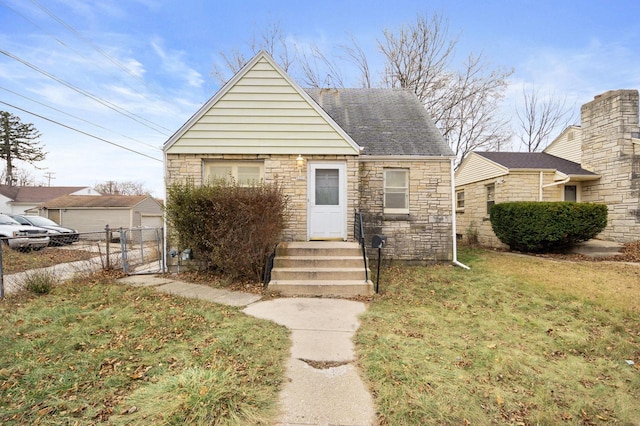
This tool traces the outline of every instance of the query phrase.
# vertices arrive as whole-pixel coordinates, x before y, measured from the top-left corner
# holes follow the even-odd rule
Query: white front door
[[[346,183],[345,179],[346,169],[346,163],[318,163],[308,162],[308,240],[346,240]]]

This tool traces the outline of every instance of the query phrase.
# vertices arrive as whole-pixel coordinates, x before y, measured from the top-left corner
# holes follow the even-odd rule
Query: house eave
[[[405,162],[428,161],[449,161],[455,158],[454,156],[434,156],[412,155],[360,155],[357,161],[364,162],[384,161]]]

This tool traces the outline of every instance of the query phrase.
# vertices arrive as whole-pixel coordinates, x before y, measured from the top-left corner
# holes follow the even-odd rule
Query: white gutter
[[[453,249],[452,258],[453,256],[452,263],[455,265],[467,270],[472,269],[468,266],[463,264],[457,260],[457,246],[456,223],[456,199],[454,177],[454,159],[452,158],[450,162],[451,187],[452,201],[452,245]]]
[[[548,184],[543,184],[543,171],[540,171],[539,178],[539,197],[538,201],[543,201],[543,188],[546,188],[550,187],[564,184],[570,181],[570,176],[565,175],[562,173],[558,173],[565,176],[562,180],[553,182]]]

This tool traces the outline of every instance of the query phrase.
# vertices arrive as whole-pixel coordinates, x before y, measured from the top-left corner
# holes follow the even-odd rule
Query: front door
[[[308,165],[308,240],[346,240],[346,186],[345,177],[346,167],[345,163],[310,163]]]

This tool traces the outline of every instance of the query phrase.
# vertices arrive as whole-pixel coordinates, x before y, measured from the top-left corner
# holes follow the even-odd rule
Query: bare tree
[[[257,54],[260,50],[264,50],[277,60],[279,64],[287,72],[292,64],[295,60],[295,50],[283,35],[279,23],[273,23],[258,35],[254,34],[249,45],[252,55]],[[212,74],[220,85],[225,84],[231,76],[239,71],[249,60],[240,50],[235,49],[228,53],[219,52],[219,55],[222,59],[223,64],[214,64]]]
[[[490,69],[483,61],[481,55],[470,55],[459,72],[451,68],[458,40],[450,38],[448,34],[448,22],[435,13],[429,20],[424,16],[419,16],[414,24],[402,27],[397,34],[388,30],[384,32],[385,39],[378,44],[386,59],[384,83],[391,87],[409,88],[415,92],[450,145],[459,162],[474,149],[495,150],[506,142],[509,137],[507,122],[499,119],[498,107],[508,83],[507,79],[513,72],[512,70]]]
[[[348,44],[339,45],[340,55],[328,55],[315,45],[295,46],[294,61],[286,62],[286,68],[304,85],[314,87],[344,87],[345,80],[341,71],[344,66],[356,66],[360,86],[368,88],[378,86],[409,89],[415,92],[450,145],[459,162],[471,151],[476,149],[495,150],[502,148],[510,136],[506,120],[501,120],[498,108],[507,86],[507,79],[514,71],[488,67],[481,55],[470,55],[458,71],[453,67],[458,39],[449,37],[448,21],[437,13],[430,17],[418,15],[414,23],[402,26],[398,31],[384,30],[382,40],[378,42],[378,48],[383,57],[384,69],[380,83],[373,82],[369,58],[353,36]],[[287,45],[278,26],[273,26],[263,34],[262,43],[271,49]],[[236,71],[246,62],[243,56],[236,52],[229,56],[222,55],[229,70]],[[266,42],[279,40],[280,44]],[[283,60],[275,59],[282,65]]]
[[[29,171],[15,166],[12,169],[11,179],[8,175],[6,167],[0,174],[0,182],[7,182],[10,178],[13,186],[36,186],[35,179]]]
[[[560,98],[553,94],[548,94],[545,96],[541,97],[538,89],[533,86],[529,87],[523,86],[523,96],[524,104],[521,108],[517,108],[516,112],[518,119],[518,131],[520,140],[528,152],[536,152],[545,148],[548,144],[550,136],[567,127],[574,118],[573,109],[573,105],[567,105],[566,97]]]
[[[130,181],[108,181],[96,184],[93,189],[105,195],[149,195],[150,191],[146,188],[144,184],[140,182]]]

